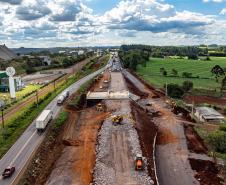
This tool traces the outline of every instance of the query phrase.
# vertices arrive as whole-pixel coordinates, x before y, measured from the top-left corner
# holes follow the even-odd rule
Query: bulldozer
[[[114,126],[115,124],[115,126],[119,124],[123,121],[123,116],[121,115],[114,115],[114,117],[113,115],[111,119],[113,124]]]
[[[135,161],[135,170],[140,171],[144,169],[143,160],[143,158],[141,154],[137,154]]]

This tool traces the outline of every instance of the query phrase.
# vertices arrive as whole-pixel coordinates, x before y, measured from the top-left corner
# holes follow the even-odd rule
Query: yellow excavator
[[[114,126],[115,124],[115,126],[119,124],[121,124],[121,123],[123,120],[123,116],[121,115],[114,115],[114,117],[113,115],[111,119],[113,124]]]

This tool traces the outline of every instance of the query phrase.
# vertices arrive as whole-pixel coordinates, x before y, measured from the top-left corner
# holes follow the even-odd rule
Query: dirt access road
[[[159,133],[159,137],[157,138],[156,157],[157,174],[159,181],[160,185],[195,185],[200,183],[194,178],[194,171],[192,170],[188,159],[189,153],[187,146],[186,139],[183,127],[178,118],[172,113],[170,108],[165,102],[164,98],[160,98],[156,99],[150,98],[153,96],[153,92],[151,91],[143,84],[132,75],[126,71],[124,73],[129,80],[134,83],[137,88],[149,94],[149,97],[146,102],[147,104],[152,105],[153,109],[161,113],[161,117],[155,117],[154,122],[158,125]]]
[[[138,152],[142,154],[139,142],[137,133],[133,125],[133,120],[131,120],[131,111],[130,104],[129,100],[106,100],[105,103],[108,112],[110,112],[114,115],[124,115],[124,119],[122,124],[117,126],[113,126],[112,122],[110,117],[104,121],[99,134],[98,141],[97,152],[97,156],[94,174],[94,185],[104,185],[106,184],[111,185],[130,185],[151,184],[151,180],[147,173],[147,169],[141,172],[135,171],[134,163],[135,157]],[[111,72],[111,82],[109,90],[112,91],[122,91],[127,89],[123,76],[120,72]]]

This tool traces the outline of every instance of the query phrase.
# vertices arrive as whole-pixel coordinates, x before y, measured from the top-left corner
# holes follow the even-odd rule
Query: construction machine
[[[100,102],[96,107],[96,110],[101,112],[102,111],[104,110],[103,106]]]
[[[143,160],[143,158],[141,154],[137,154],[135,161],[135,170],[136,170],[140,171],[144,169]]]
[[[117,125],[121,123],[123,120],[123,116],[121,115],[116,115],[112,116],[112,120],[111,118],[113,125]]]

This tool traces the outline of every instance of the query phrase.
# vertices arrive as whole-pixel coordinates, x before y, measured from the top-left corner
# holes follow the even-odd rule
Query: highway
[[[0,185],[7,185],[16,184],[20,176],[23,171],[36,150],[39,147],[45,136],[45,133],[41,134],[43,135],[38,135],[36,131],[35,125],[35,121],[34,120],[21,136],[10,149],[3,157],[0,161],[0,173],[2,173],[4,169],[8,166],[15,166],[16,170],[12,177],[11,177],[7,179],[2,179],[2,177],[0,177]],[[75,92],[79,89],[81,85],[93,78],[97,75],[105,70],[105,68],[103,68],[83,78],[76,82],[66,89],[70,91],[70,93],[74,93]],[[51,109],[53,112],[53,120],[57,116],[60,111],[61,107],[57,106],[57,97],[44,109]],[[110,59],[109,64],[111,61]]]

